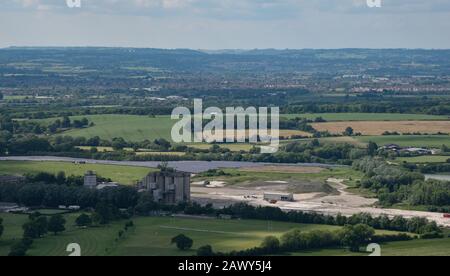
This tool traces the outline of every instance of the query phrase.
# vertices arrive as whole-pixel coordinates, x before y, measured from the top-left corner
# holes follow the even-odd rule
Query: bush
[[[177,248],[183,251],[191,249],[193,244],[193,240],[186,236],[182,234],[180,234],[172,239],[171,243],[174,244],[176,244]]]
[[[197,256],[207,257],[215,255],[213,250],[211,246],[210,245],[206,245],[198,248],[197,252]]]
[[[274,254],[280,251],[280,241],[277,237],[271,236],[267,236],[263,241],[261,245],[261,247],[265,252],[266,250],[266,254]]]
[[[344,246],[348,246],[352,252],[359,252],[361,246],[370,242],[375,233],[374,229],[367,225],[361,224],[353,226],[349,225],[344,227],[340,234],[341,238],[341,241]]]
[[[33,242],[33,240],[29,238],[23,238],[21,241],[14,244],[12,246],[8,255],[9,256],[26,256],[26,253],[31,246]]]
[[[421,239],[440,239],[444,237],[444,235],[442,233],[438,232],[427,232],[429,233],[425,233],[420,236]]]
[[[76,220],[75,222],[78,227],[88,227],[92,225],[92,220],[90,216],[86,214],[81,214]]]
[[[414,240],[412,239],[414,238],[407,234],[401,233],[402,234],[392,235],[376,235],[372,237],[371,242],[376,243],[397,242],[395,241],[407,241]]]

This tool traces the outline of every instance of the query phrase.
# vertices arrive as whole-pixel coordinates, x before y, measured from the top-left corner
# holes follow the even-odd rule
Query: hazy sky
[[[450,48],[450,0],[382,0],[382,8],[369,8],[365,0],[81,0],[82,8],[68,8],[65,0],[0,0],[0,47],[15,46],[118,46],[168,48],[217,49],[256,48],[393,48]]]

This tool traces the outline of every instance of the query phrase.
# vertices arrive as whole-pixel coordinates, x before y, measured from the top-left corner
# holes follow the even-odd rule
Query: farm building
[[[190,201],[190,188],[191,174],[189,173],[175,171],[169,170],[164,170],[160,172],[151,173],[144,178],[138,185],[138,189],[142,191],[147,191],[151,192],[154,200],[161,203],[168,204],[177,204],[177,203]]]
[[[287,194],[281,193],[264,193],[264,200],[269,201],[294,201],[294,195],[291,193],[285,193]]]

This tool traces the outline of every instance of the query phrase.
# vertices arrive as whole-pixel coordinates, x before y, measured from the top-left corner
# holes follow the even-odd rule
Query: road
[[[316,167],[331,168],[342,167],[342,166],[323,164],[310,163],[292,164],[277,164],[265,163],[245,162],[223,161],[173,161],[168,163],[169,166],[177,170],[192,173],[201,173],[212,169],[227,168],[242,168],[261,167],[269,165],[297,166],[310,167]],[[122,161],[100,160],[84,159],[63,157],[45,156],[10,156],[6,157],[0,157],[0,161],[17,161],[58,162],[68,162],[72,163],[77,162],[83,162],[87,164],[96,164],[115,165],[130,166],[152,168],[156,168],[162,163],[158,161]]]

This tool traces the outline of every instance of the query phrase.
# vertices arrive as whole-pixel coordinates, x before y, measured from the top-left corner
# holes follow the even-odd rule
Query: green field
[[[171,130],[173,125],[176,121],[171,120],[170,116],[159,116],[155,117],[131,115],[92,115],[88,116],[76,116],[70,117],[72,120],[81,119],[85,117],[96,126],[87,128],[70,130],[63,133],[65,135],[76,137],[82,137],[91,138],[97,136],[103,139],[111,140],[112,138],[121,137],[128,141],[135,141],[154,140],[159,138],[163,138],[171,141]],[[40,120],[43,124],[48,124],[55,121],[56,117],[51,119]]]
[[[106,178],[110,178],[114,181],[123,184],[131,185],[136,183],[136,181],[140,180],[153,169],[148,168],[125,166],[106,165],[94,164],[77,164],[62,162],[41,162],[19,161],[0,161],[0,175],[22,175],[28,173],[46,172],[55,174],[61,171],[65,172],[67,176],[72,175],[83,176],[87,170],[95,171],[98,175]]]
[[[160,155],[167,156],[183,156],[187,153],[183,152],[161,152],[153,151],[145,149],[140,149],[136,152],[131,148],[125,148],[122,150],[129,152],[134,152],[136,155],[141,156],[146,156],[144,155],[151,156],[162,156]],[[111,147],[97,147],[81,146],[76,147],[78,148],[85,151],[89,151],[93,148],[96,148],[98,152],[112,152],[115,150]]]
[[[367,142],[371,141],[376,143],[380,146],[388,144],[397,144],[401,146],[422,147],[434,147],[439,148],[444,145],[450,146],[450,136],[442,135],[398,135],[394,136],[368,136],[354,137],[361,142],[367,143]]]
[[[407,114],[385,113],[317,113],[313,114],[284,114],[280,116],[287,118],[294,118],[299,117],[313,120],[320,117],[328,121],[398,121],[421,120],[447,120],[450,118],[447,116],[441,116],[418,114]]]
[[[75,219],[79,214],[64,215],[67,221],[66,226],[66,232],[57,236],[50,234],[43,238],[34,241],[32,248],[28,251],[28,255],[35,256],[66,256],[70,253],[65,252],[67,245],[71,243],[79,243],[82,247],[82,254],[87,255],[106,255],[105,249],[110,248],[114,246],[117,233],[123,226],[117,223],[106,227],[86,229],[78,229],[75,225]],[[0,239],[0,256],[6,256],[10,250],[11,245],[15,242],[21,239],[23,233],[22,226],[28,219],[28,215],[17,215],[0,213],[0,217],[4,219],[3,225],[5,226],[4,234]]]
[[[295,229],[300,229],[305,232],[313,230],[335,230],[339,228],[334,226],[251,220],[222,220],[212,219],[139,217],[133,219],[135,227],[127,232],[124,238],[116,240],[118,231],[122,230],[125,222],[116,222],[104,227],[81,229],[74,226],[74,222],[78,214],[68,214],[66,227],[67,231],[56,236],[50,234],[43,238],[35,241],[28,253],[32,256],[65,256],[69,254],[65,250],[69,243],[80,243],[82,256],[102,255],[137,256],[141,255],[148,256],[160,256],[195,255],[195,251],[198,247],[209,244],[217,251],[228,252],[234,250],[245,249],[259,245],[264,237],[271,235],[280,236],[290,230]],[[405,254],[429,255],[438,254],[450,254],[449,239],[433,241],[417,241],[387,244],[385,248],[386,252]],[[21,227],[28,219],[26,215],[0,214],[4,220],[5,230],[4,234],[0,240],[0,256],[8,254],[10,246],[21,237],[23,232]],[[170,244],[171,238],[182,233],[194,239],[193,249],[185,252],[180,251]],[[350,253],[343,249],[325,250],[302,252],[298,255],[345,255]],[[383,231],[377,231],[378,234],[395,234],[395,232]],[[413,249],[408,252],[407,248]],[[436,247],[435,252],[432,247]]]
[[[383,244],[381,246],[381,255],[384,256],[450,256],[450,238],[444,238],[446,239],[426,240],[416,240],[404,242],[394,242]],[[354,253],[344,249],[326,249],[322,250],[317,250],[306,252],[295,253],[291,255],[298,256],[367,256],[367,253]]]
[[[448,161],[446,160],[450,160],[450,156],[419,156],[417,157],[409,157],[397,158],[396,161],[401,163],[404,162],[420,164],[423,163],[444,163]]]
[[[28,96],[12,95],[5,95],[4,98],[5,101],[22,100],[26,99],[27,98],[33,98],[33,96]]]

